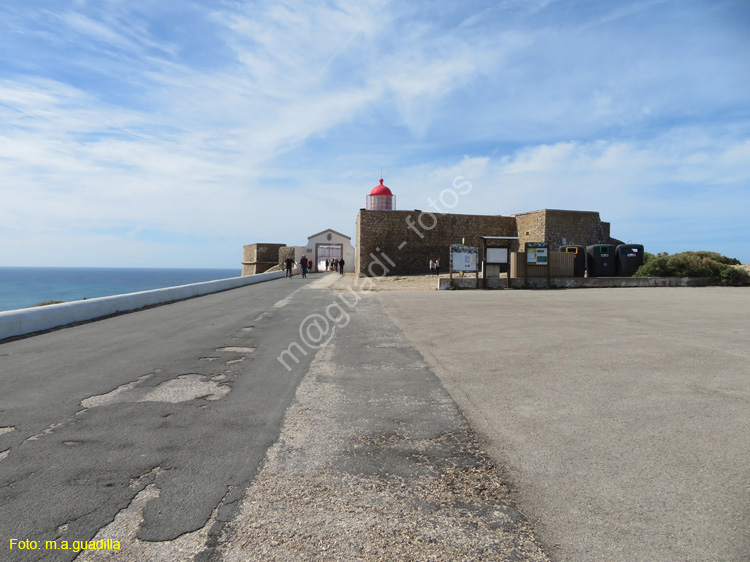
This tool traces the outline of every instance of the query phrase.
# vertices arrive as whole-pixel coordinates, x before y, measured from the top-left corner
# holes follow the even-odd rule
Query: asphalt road
[[[564,291],[338,293],[328,290],[333,274],[310,279],[278,280],[0,344],[0,560],[232,561],[263,560],[506,560],[574,562],[748,562],[750,550],[749,372],[750,294],[746,289],[608,289]],[[123,551],[44,550],[45,540],[86,540],[121,539]],[[40,541],[38,550],[9,549],[12,539]]]
[[[536,522],[538,536],[555,562],[748,562],[750,556],[750,290],[746,288],[645,288],[551,291],[431,292],[380,293],[381,303],[439,377],[483,439],[488,451],[507,471],[522,510]]]
[[[146,504],[137,537],[151,541],[166,541],[202,527],[215,509],[221,522],[232,518],[237,502],[278,433],[281,420],[313,355],[298,353],[299,368],[289,371],[275,359],[296,337],[300,318],[331,301],[327,290],[309,290],[310,283],[298,277],[246,287],[39,335],[0,345],[0,556],[4,560],[72,560],[74,552],[9,550],[10,540],[88,540],[148,485],[158,480],[160,495]],[[283,306],[298,289],[294,308]]]
[[[473,432],[436,376],[384,312],[374,294],[337,293],[327,288],[338,278],[335,274],[273,281],[0,344],[0,559],[13,561],[226,562],[312,560],[335,562],[342,560],[405,562],[440,560],[549,562],[526,517],[517,509],[498,468],[478,446]],[[81,552],[81,541],[97,540],[94,547]],[[25,539],[37,548],[19,549]]]
[[[217,545],[224,562],[354,561],[423,562],[481,561],[486,562],[550,562],[533,536],[533,528],[510,499],[509,491],[497,467],[480,448],[469,425],[429,367],[380,306],[375,295],[364,295],[359,301],[349,292],[333,294],[332,303],[340,303],[347,315],[329,344],[316,355],[286,415],[280,438],[269,451],[268,458],[241,505],[239,516],[230,524]],[[163,560],[144,550],[140,559]]]

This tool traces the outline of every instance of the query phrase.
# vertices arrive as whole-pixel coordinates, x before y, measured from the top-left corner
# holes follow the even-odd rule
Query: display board
[[[471,247],[460,244],[451,245],[451,272],[477,272],[478,252],[478,247]]]
[[[546,243],[540,243],[528,242],[526,245],[527,265],[548,265],[548,249]]]
[[[503,264],[508,263],[508,248],[487,248],[486,263],[493,264]]]

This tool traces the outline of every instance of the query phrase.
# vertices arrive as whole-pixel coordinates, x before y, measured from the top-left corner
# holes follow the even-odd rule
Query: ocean
[[[115,295],[241,276],[241,269],[102,268],[13,267],[0,267],[0,311],[14,310],[33,306],[39,303],[52,300],[64,302]]]

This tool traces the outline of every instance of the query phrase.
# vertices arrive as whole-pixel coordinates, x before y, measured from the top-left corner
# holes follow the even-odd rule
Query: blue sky
[[[242,245],[255,242],[305,243],[307,236],[330,227],[354,237],[355,215],[382,172],[401,209],[424,209],[460,176],[473,185],[450,211],[467,214],[510,214],[545,208],[595,210],[612,223],[612,236],[644,245],[650,251],[715,250],[750,263],[750,3],[746,0],[644,0],[640,1],[512,0],[450,2],[197,0],[174,3],[152,0],[32,0],[0,3],[0,266],[240,267]]]

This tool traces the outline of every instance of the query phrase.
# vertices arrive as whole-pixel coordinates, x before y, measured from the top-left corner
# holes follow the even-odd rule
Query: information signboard
[[[460,244],[455,244],[451,246],[451,272],[477,272],[478,252],[478,247],[471,247]]]
[[[486,262],[490,264],[504,264],[508,263],[508,248],[487,248]]]
[[[528,242],[526,245],[527,265],[548,265],[548,249],[546,243],[538,243]]]

